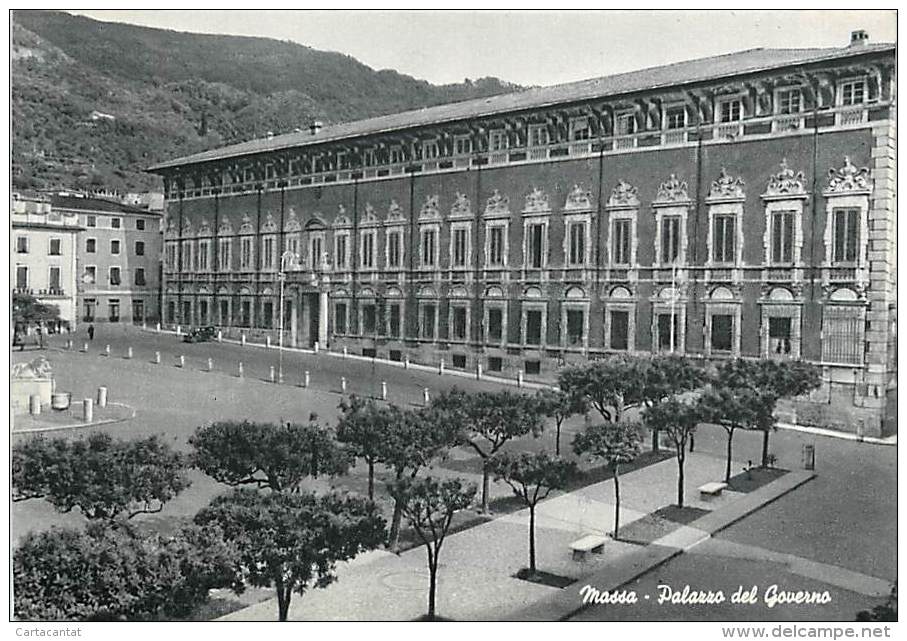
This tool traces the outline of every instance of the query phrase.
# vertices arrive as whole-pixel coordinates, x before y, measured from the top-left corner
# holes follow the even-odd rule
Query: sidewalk
[[[584,562],[573,562],[568,544],[585,534],[609,531],[614,521],[614,482],[609,480],[540,502],[536,522],[537,564],[540,570],[577,579],[576,583],[562,590],[516,579],[513,575],[528,564],[528,509],[513,513],[448,537],[441,554],[437,597],[438,615],[458,620],[483,620],[558,619],[578,607],[577,590],[594,576],[607,576],[609,582],[625,575],[630,579],[709,536],[709,530],[692,523],[647,546],[608,540],[601,555],[592,555]],[[294,595],[289,614],[290,620],[412,620],[426,612],[428,581],[425,553],[421,546],[397,556],[380,550],[365,554],[337,569],[338,581],[324,589],[312,590],[302,597]],[[677,463],[671,458],[621,477],[621,528],[653,511],[675,502]],[[688,506],[714,510],[703,520],[727,512],[730,519],[742,518],[736,504],[751,512],[774,492],[763,492],[783,480],[802,482],[802,473],[791,473],[757,491],[745,495],[729,492],[707,504],[699,500],[698,485],[723,478],[724,460],[706,454],[691,453],[686,464],[686,499]],[[276,620],[276,601],[271,599],[225,616],[223,621]]]

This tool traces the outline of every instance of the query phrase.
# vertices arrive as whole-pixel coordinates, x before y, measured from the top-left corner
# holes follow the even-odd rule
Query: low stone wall
[[[30,396],[37,394],[41,399],[42,408],[50,409],[51,397],[53,390],[53,380],[45,378],[13,378],[11,381],[11,398],[10,403],[14,415],[25,414],[29,413],[29,400]]]

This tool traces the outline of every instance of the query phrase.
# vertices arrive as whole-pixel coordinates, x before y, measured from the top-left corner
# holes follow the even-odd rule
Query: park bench
[[[581,561],[585,559],[589,552],[598,554],[602,553],[604,544],[607,540],[607,537],[598,535],[588,535],[570,544],[573,554],[573,561]]]
[[[711,482],[703,485],[698,488],[702,499],[707,500],[721,495],[722,491],[729,486],[723,482]]]

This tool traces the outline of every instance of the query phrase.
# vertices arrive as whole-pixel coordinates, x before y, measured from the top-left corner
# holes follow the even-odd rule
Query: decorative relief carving
[[[366,203],[365,208],[365,212],[362,223],[364,225],[374,225],[378,223],[378,219],[375,213],[374,208],[370,203]]]
[[[290,232],[295,232],[300,231],[301,227],[294,208],[290,206],[287,218],[285,222],[285,231]]]
[[[709,198],[717,199],[736,198],[745,198],[745,183],[742,178],[729,175],[724,167],[722,168],[719,175],[718,179],[713,182],[710,187]]]
[[[229,219],[225,217],[220,223],[218,229],[218,235],[229,235],[233,233],[233,229]]]
[[[534,213],[549,212],[550,209],[548,196],[540,189],[534,187],[525,197],[524,213]]]
[[[766,196],[782,196],[789,195],[794,196],[805,195],[805,177],[802,171],[796,173],[789,167],[785,158],[781,161],[779,173],[771,175],[765,193]]]
[[[592,196],[590,191],[586,190],[579,184],[575,184],[568,194],[565,203],[564,210],[569,211],[584,211],[591,210],[593,206]]]
[[[509,197],[500,193],[496,188],[486,202],[485,215],[506,214],[510,215]]]
[[[277,226],[273,216],[271,212],[268,212],[266,216],[265,222],[262,227],[262,232],[267,233],[273,233],[277,231]]]
[[[239,230],[239,234],[253,234],[255,231],[250,218],[246,213],[242,218],[242,223]]]
[[[211,236],[211,230],[209,222],[203,218],[200,223],[199,229],[197,231],[197,236]]]
[[[608,204],[609,207],[639,207],[638,189],[623,180],[619,180],[617,185],[612,189]]]
[[[388,208],[387,221],[402,221],[404,217],[402,209],[399,204],[395,199],[392,199]]]
[[[425,202],[422,205],[420,210],[419,219],[436,219],[440,218],[439,203],[439,197],[437,194],[426,196]]]
[[[688,183],[677,178],[675,174],[671,174],[668,180],[660,184],[657,194],[656,201],[661,202],[681,202],[689,200],[688,191]]]
[[[455,200],[451,208],[450,213],[450,217],[472,217],[471,204],[469,199],[464,193],[456,192]]]
[[[828,184],[827,191],[837,193],[855,191],[864,191],[871,188],[869,180],[869,169],[865,167],[861,168],[855,167],[851,162],[849,157],[845,156],[845,164],[843,168],[839,169],[830,169],[828,175]]]

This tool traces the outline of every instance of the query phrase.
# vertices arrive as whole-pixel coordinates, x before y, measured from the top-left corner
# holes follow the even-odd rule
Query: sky
[[[893,10],[875,11],[543,11],[314,11],[166,10],[138,11],[113,10],[69,11],[98,19],[192,32],[260,36],[292,41],[318,49],[345,53],[376,69],[388,68],[438,84],[494,76],[523,85],[550,85],[751,48],[839,47],[847,44],[852,30],[865,29],[873,42],[896,42],[896,15]]]

